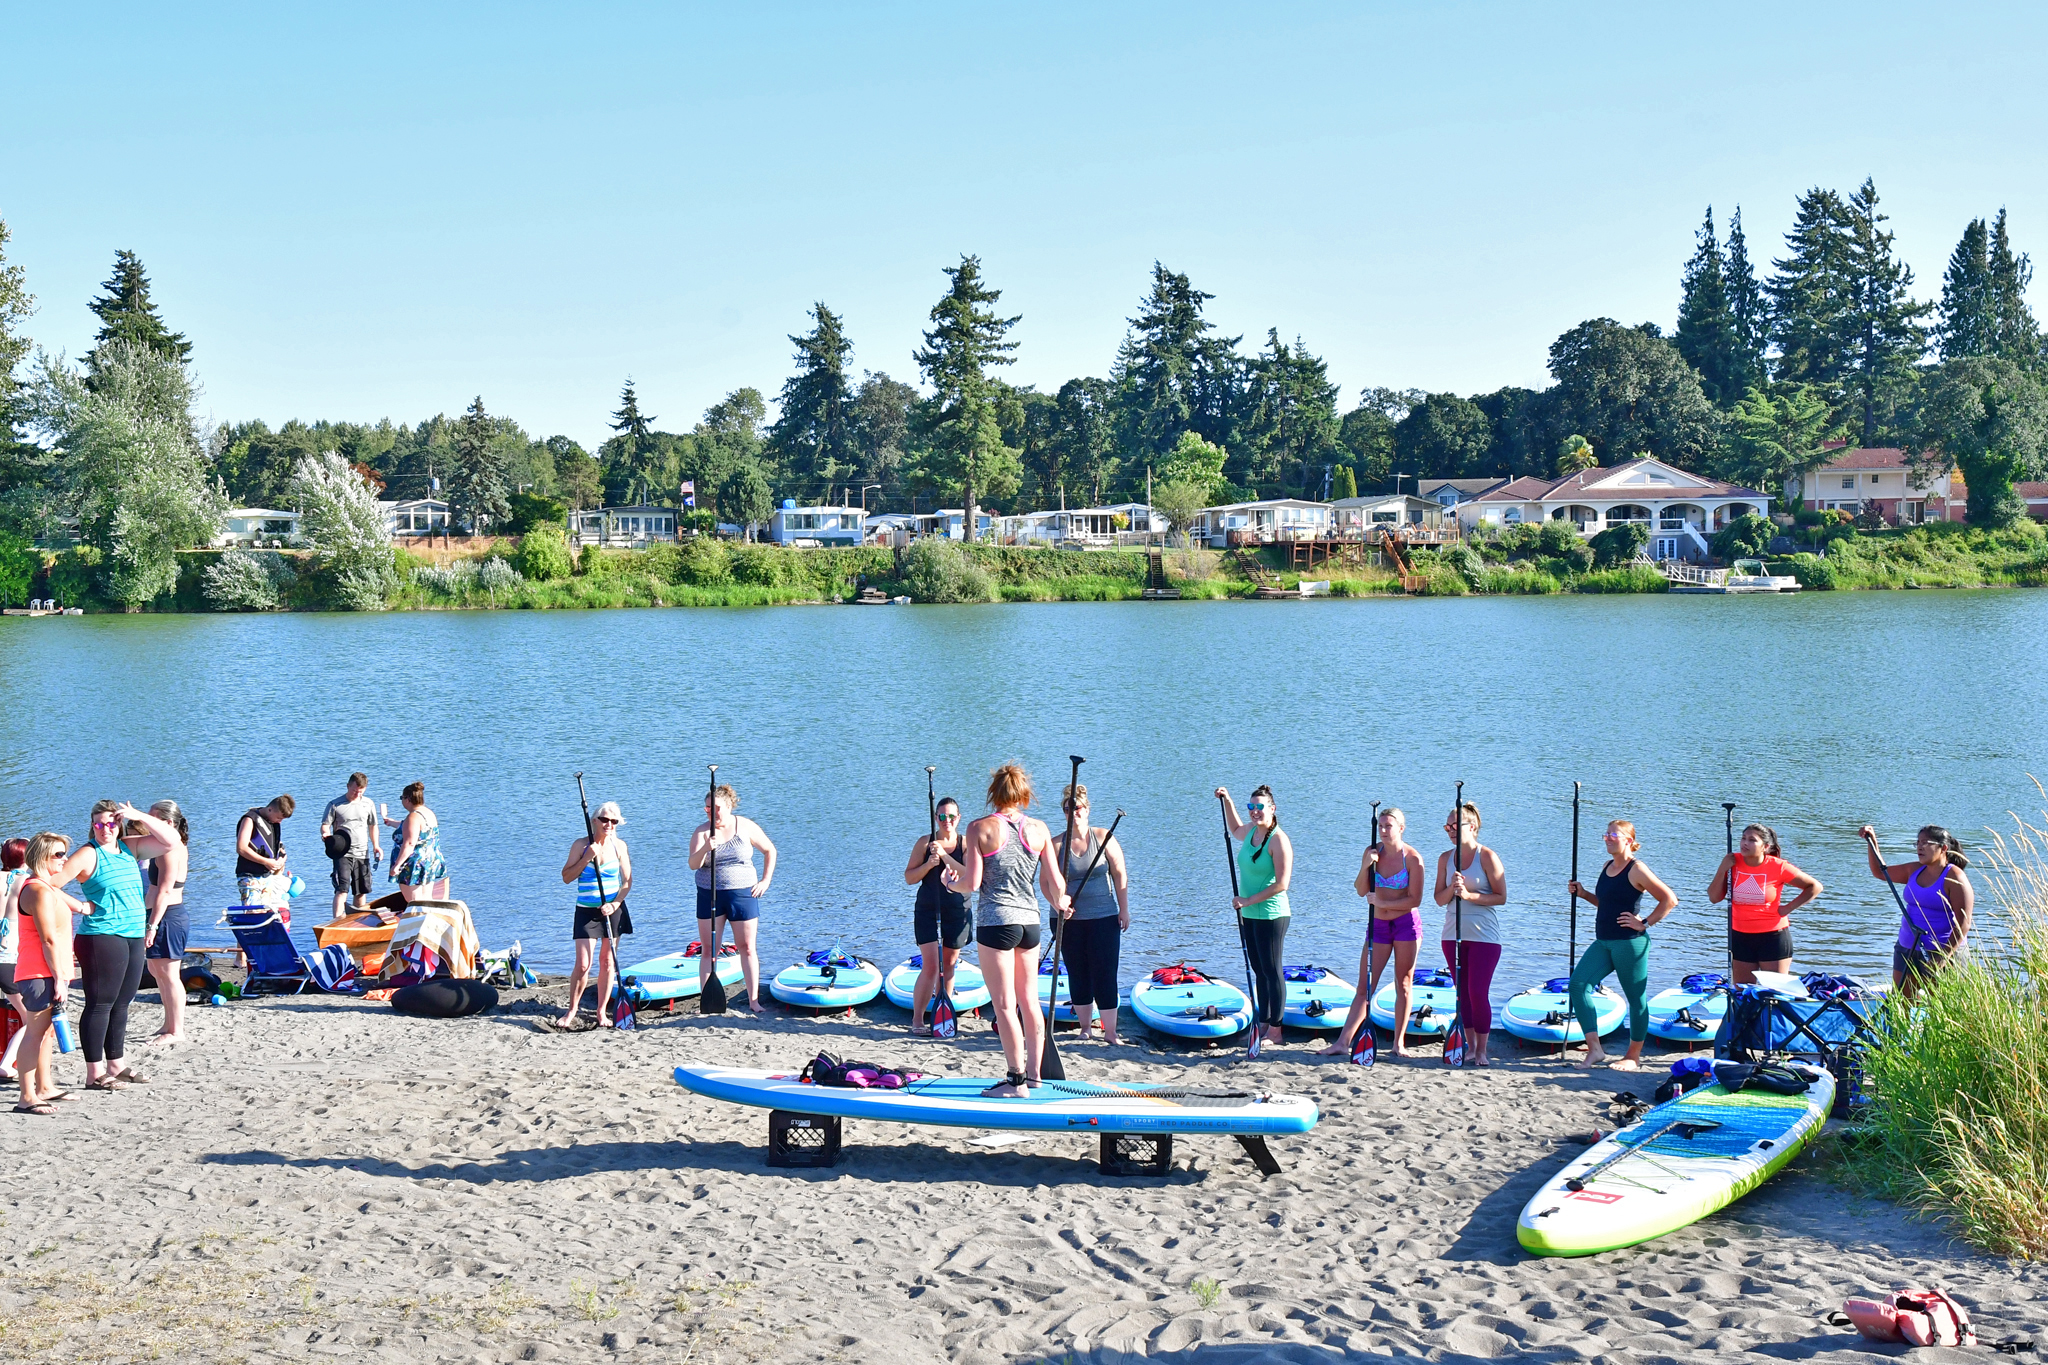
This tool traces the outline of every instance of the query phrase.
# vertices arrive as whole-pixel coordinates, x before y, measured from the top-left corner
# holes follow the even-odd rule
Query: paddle
[[[1049,986],[1040,1074],[1040,1080],[1064,1081],[1066,1077],[1054,1038],[1060,964],[1063,941],[1064,918],[1055,910],[1052,921],[1053,939],[1053,969]],[[1078,787],[1078,771],[1085,758],[1070,754],[1070,782],[1068,788],[1066,832],[1066,843],[1062,846],[1070,853],[1074,829],[1073,794]],[[1062,879],[1066,869],[1066,856],[1062,855]]]
[[[1377,986],[1377,976],[1372,977],[1370,985],[1361,976],[1358,989],[1367,993],[1367,1012],[1361,1016],[1358,1031],[1354,1038],[1349,1058],[1353,1064],[1368,1067],[1376,1064],[1376,1035],[1369,1011],[1371,989]],[[1372,802],[1373,848],[1377,848],[1379,840],[1378,825],[1380,802]],[[1377,885],[1377,857],[1367,873],[1368,898]],[[1368,939],[1366,958],[1369,965],[1371,953],[1371,909],[1368,905]]]
[[[1572,810],[1571,881],[1576,886],[1579,877],[1580,812],[1581,784],[1575,780]],[[1576,971],[1576,921],[1578,896],[1575,890],[1570,895],[1568,954],[1568,973]],[[1569,1020],[1563,1028],[1560,1040],[1560,1060],[1568,1051]]]
[[[1727,882],[1725,889],[1728,902],[1727,920],[1728,934],[1728,979],[1732,988],[1735,978],[1733,951],[1734,915],[1734,876],[1736,868],[1733,817],[1736,804],[1732,802],[1723,802],[1726,830],[1726,850],[1730,860]]]
[[[586,825],[586,846],[596,881],[599,906],[603,906],[607,899],[601,865],[594,851],[594,823],[591,816],[583,781],[583,772],[579,770],[574,774],[579,792],[579,799]],[[617,937],[611,916],[601,915],[604,931],[603,937],[611,941],[614,976],[618,974]],[[600,988],[596,1017],[603,1019],[606,1002],[606,993]],[[598,967],[599,982],[603,981],[602,945]],[[620,988],[621,1001],[626,1000],[622,982]],[[571,1002],[572,1012],[580,1002]]]
[[[1864,835],[1872,856],[1883,873],[1882,878],[1890,889],[1905,919],[1912,928],[1915,935],[1915,951],[1923,951],[1923,945],[1935,939],[1932,933],[1924,928],[1904,900],[1897,884],[1891,878],[1879,850],[1875,835],[1871,833]]]
[[[1576,1193],[1582,1191],[1598,1175],[1665,1134],[1675,1131],[1683,1138],[1690,1140],[1700,1133],[1712,1131],[1723,1126],[1719,1121],[1689,1119],[1677,1119],[1667,1123],[1645,1136],[1632,1141],[1580,1174],[1565,1181],[1566,1188]]]
[[[1464,943],[1462,936],[1462,898],[1454,896],[1454,943],[1451,958],[1451,971],[1454,995],[1454,1009],[1446,1031],[1443,1055],[1446,1064],[1460,1068],[1464,1065],[1465,1049],[1462,1020]],[[1462,845],[1463,784],[1460,780],[1456,785],[1453,813],[1453,829],[1450,859],[1450,870],[1453,877],[1459,873],[1458,860]]]
[[[942,1040],[953,1039],[957,1034],[957,1015],[949,993],[945,960],[946,946],[942,940],[939,947],[936,993],[931,1006],[931,1028],[933,1038]],[[927,765],[928,795],[928,832],[927,853],[931,853],[936,842],[935,782],[935,765]],[[941,888],[944,874],[941,869]]]
[[[712,942],[704,948],[706,973],[700,989],[699,1014],[719,1015],[728,1011],[728,998],[726,989],[718,974],[718,955],[720,934],[717,922],[716,856],[715,847],[716,779],[717,764],[710,764],[709,771],[706,860],[705,871],[710,885],[713,916]],[[735,815],[735,836],[737,832],[737,819]]]
[[[1247,1046],[1247,1060],[1254,1059],[1258,1056],[1264,1029],[1259,1017],[1257,983],[1250,966],[1247,933],[1241,909],[1235,904],[1241,893],[1236,863],[1236,852],[1231,835],[1231,814],[1226,798],[1219,796],[1219,805],[1223,820],[1227,862],[1229,867],[1232,888],[1233,906],[1247,978],[1247,994],[1252,1006],[1251,1036]]]

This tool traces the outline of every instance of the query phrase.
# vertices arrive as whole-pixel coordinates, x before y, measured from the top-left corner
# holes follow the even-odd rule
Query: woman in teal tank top
[[[138,859],[165,855],[178,837],[173,826],[124,802],[103,799],[91,809],[91,836],[64,861],[58,885],[76,879],[89,908],[74,937],[74,949],[84,989],[79,1034],[85,1052],[88,1089],[113,1090],[120,1084],[147,1082],[124,1061],[129,1008],[143,975],[147,918],[144,883]]]
[[[1264,1027],[1267,1042],[1281,1043],[1285,992],[1282,963],[1284,941],[1291,914],[1288,892],[1292,868],[1291,842],[1277,824],[1277,805],[1270,786],[1262,785],[1254,789],[1246,805],[1247,819],[1240,822],[1230,805],[1227,788],[1216,788],[1229,816],[1230,835],[1237,844],[1235,854],[1239,894],[1233,903],[1239,914],[1255,995],[1254,1028]]]

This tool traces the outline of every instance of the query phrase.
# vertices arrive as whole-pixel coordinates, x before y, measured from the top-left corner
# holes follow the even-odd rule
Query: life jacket
[[[836,1087],[898,1089],[921,1079],[925,1073],[905,1068],[888,1068],[875,1063],[855,1060],[842,1060],[829,1053],[819,1052],[803,1069],[799,1078],[801,1082]]]
[[[1845,1302],[1843,1312],[1828,1319],[1835,1325],[1854,1325],[1861,1336],[1873,1341],[1928,1346],[1975,1346],[1978,1340],[1967,1312],[1940,1290],[1909,1289],[1879,1300],[1852,1298]]]
[[[1187,985],[1208,983],[1209,978],[1195,969],[1181,963],[1156,969],[1151,974],[1151,979],[1154,983],[1162,985]]]

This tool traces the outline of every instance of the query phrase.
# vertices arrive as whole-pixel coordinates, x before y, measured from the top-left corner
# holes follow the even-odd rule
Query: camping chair
[[[244,990],[252,994],[272,986],[300,994],[309,984],[323,991],[351,991],[357,970],[345,947],[336,943],[306,958],[292,941],[282,917],[276,908],[256,906],[228,907],[220,922],[229,927],[249,965]]]

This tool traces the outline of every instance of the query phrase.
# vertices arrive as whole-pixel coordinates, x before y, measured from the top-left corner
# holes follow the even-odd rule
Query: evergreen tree
[[[895,478],[909,443],[909,413],[919,397],[915,389],[880,372],[867,372],[853,398],[851,428],[859,476],[864,483],[891,483]]]
[[[1216,445],[1228,445],[1239,394],[1241,364],[1235,350],[1240,338],[1218,338],[1202,315],[1203,304],[1214,296],[1195,289],[1188,276],[1171,272],[1155,261],[1152,291],[1131,324],[1112,371],[1117,397],[1116,431],[1119,449],[1129,459],[1154,461],[1173,448],[1182,432],[1192,429]]]
[[[1696,252],[1685,267],[1674,345],[1699,374],[1701,387],[1711,402],[1723,407],[1740,397],[1748,375],[1743,343],[1726,285],[1724,257],[1716,236],[1711,207],[1697,236]]]
[[[26,395],[15,375],[30,350],[30,339],[19,330],[35,309],[35,300],[25,289],[25,269],[6,263],[5,248],[11,234],[4,220],[0,220],[0,528],[38,530],[47,517],[49,457],[47,453],[21,439],[28,417]]]
[[[1052,444],[1056,447],[1061,468],[1080,487],[1086,487],[1090,505],[1100,505],[1104,498],[1106,485],[1115,477],[1120,463],[1115,456],[1112,428],[1112,390],[1107,380],[1091,377],[1071,379],[1061,386],[1056,397],[1053,415]]]
[[[2032,366],[2042,360],[2040,329],[2026,302],[2025,293],[2031,282],[2031,263],[2026,254],[2014,255],[2008,233],[2006,210],[2001,206],[1991,236],[1987,274],[1993,335],[1991,352],[2021,365]]]
[[[1856,291],[1851,278],[1848,209],[1836,192],[1816,187],[1801,196],[1793,228],[1787,235],[1788,255],[1773,262],[1776,274],[1764,288],[1770,302],[1770,336],[1778,351],[1775,377],[1782,381],[1820,386],[1832,406],[1842,405],[1849,365],[1850,312]]]
[[[506,454],[479,395],[456,425],[453,443],[453,461],[447,481],[451,520],[468,522],[472,535],[487,535],[490,523],[510,517]]]
[[[845,366],[853,346],[843,333],[842,320],[821,301],[810,311],[816,325],[810,334],[788,338],[795,344],[798,369],[785,383],[780,395],[780,413],[768,436],[772,450],[791,476],[802,488],[821,491],[850,475],[854,462],[851,404],[852,394]]]
[[[1308,352],[1298,337],[1292,349],[1278,340],[1277,329],[1269,329],[1268,345],[1247,368],[1246,419],[1239,443],[1243,453],[1241,483],[1250,486],[1271,484],[1298,489],[1305,496],[1321,497],[1324,467],[1338,461],[1340,421],[1336,409],[1337,385],[1328,382],[1326,362]]]
[[[1333,474],[1331,497],[1335,500],[1349,499],[1358,496],[1358,492],[1353,469],[1348,465],[1339,464]]]
[[[1804,477],[1825,461],[1837,432],[1828,404],[1813,386],[1786,386],[1776,395],[1761,388],[1753,389],[1732,409],[1712,471],[1717,478],[1779,497],[1788,508],[1796,508],[1804,498]]]
[[[1381,387],[1365,390],[1355,408],[1342,419],[1338,438],[1348,463],[1355,469],[1355,481],[1362,488],[1379,489],[1387,484],[1393,471],[1394,449],[1393,435],[1396,424],[1424,400],[1420,390],[1395,391]]]
[[[1747,251],[1739,205],[1731,219],[1725,255],[1724,286],[1736,330],[1742,363],[1737,394],[1764,382],[1770,331],[1769,304],[1757,279]]]
[[[1991,353],[1994,348],[1994,325],[1991,313],[1988,236],[1984,219],[1972,219],[1951,255],[1944,277],[1936,336],[1941,357],[1946,360]]]
[[[169,332],[150,297],[150,285],[140,259],[130,250],[117,251],[113,274],[101,286],[102,296],[91,301],[88,306],[101,322],[94,349],[85,356],[90,383],[95,382],[103,363],[104,347],[117,340],[142,345],[182,365],[189,360],[192,344],[181,334]]]
[[[1020,476],[1019,451],[1003,443],[995,383],[986,372],[993,366],[1012,364],[1016,343],[1006,338],[1019,317],[1001,318],[993,309],[1001,293],[985,285],[978,256],[963,255],[958,266],[943,268],[951,287],[929,313],[932,325],[914,356],[932,393],[915,411],[913,426],[921,445],[923,473],[928,482],[963,488],[967,539],[976,538],[980,496],[1003,497],[1016,488]]]
[[[1911,391],[1928,340],[1923,322],[1933,305],[1912,300],[1913,271],[1894,253],[1894,234],[1884,229],[1887,216],[1878,211],[1879,198],[1872,180],[1868,178],[1847,203],[1849,228],[1847,261],[1852,288],[1846,345],[1849,361],[1850,424],[1866,447],[1879,444],[1882,437],[1899,435],[1896,417]]]

